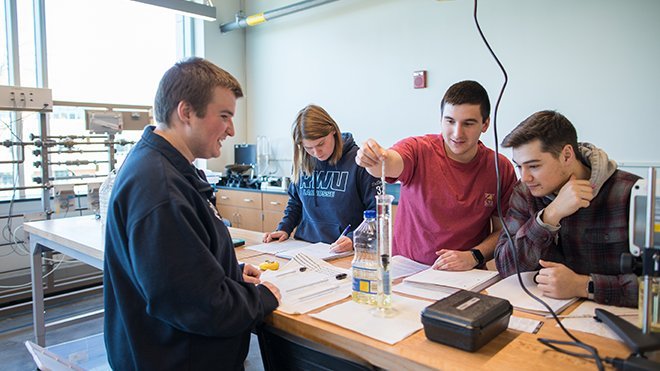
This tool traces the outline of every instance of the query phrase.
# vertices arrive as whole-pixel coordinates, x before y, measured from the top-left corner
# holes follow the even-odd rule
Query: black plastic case
[[[421,318],[426,337],[430,340],[434,341],[469,351],[477,350],[507,328],[513,309],[510,303],[506,300],[468,291],[462,290],[427,307],[422,311]]]

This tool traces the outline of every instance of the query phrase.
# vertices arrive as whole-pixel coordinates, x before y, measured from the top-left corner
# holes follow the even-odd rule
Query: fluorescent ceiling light
[[[132,0],[135,1],[161,7],[175,11],[180,14],[191,17],[199,18],[205,20],[212,21],[216,21],[216,8],[211,5],[207,5],[184,0]]]

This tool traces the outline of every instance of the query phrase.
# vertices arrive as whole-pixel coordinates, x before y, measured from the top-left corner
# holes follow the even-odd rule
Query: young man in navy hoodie
[[[259,270],[249,265],[241,266],[237,261],[230,235],[214,206],[213,191],[201,172],[191,164],[195,159],[219,157],[223,139],[234,135],[233,118],[237,98],[242,97],[241,87],[233,76],[209,62],[199,58],[192,58],[176,64],[166,72],[161,81],[155,99],[155,118],[158,125],[145,128],[142,138],[134,147],[118,173],[111,196],[107,220],[104,271],[105,319],[105,340],[109,363],[115,370],[193,370],[214,369],[241,370],[248,351],[251,329],[278,306],[279,291],[273,284],[259,281]]]

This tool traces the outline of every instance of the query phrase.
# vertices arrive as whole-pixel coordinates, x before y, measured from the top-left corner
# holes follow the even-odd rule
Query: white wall
[[[245,80],[247,113],[246,140],[253,143],[258,135],[268,135],[277,159],[291,159],[290,127],[297,111],[309,102],[323,105],[338,122],[343,131],[352,131],[359,143],[372,136],[387,146],[406,136],[439,132],[439,102],[448,85],[464,79],[473,79],[482,83],[490,93],[493,107],[503,80],[502,74],[480,39],[472,19],[473,1],[391,0],[342,0],[249,28],[246,34]],[[580,141],[589,141],[606,149],[619,163],[660,162],[660,152],[656,143],[660,130],[655,122],[656,108],[660,102],[658,62],[660,58],[660,1],[650,0],[480,0],[479,18],[483,31],[509,73],[509,84],[501,104],[498,122],[499,142],[518,123],[538,109],[558,109],[577,126]],[[278,8],[298,1],[265,1],[245,0],[247,15]],[[428,89],[412,89],[412,72],[421,69],[428,70]],[[481,139],[490,147],[494,143],[492,129]],[[284,161],[282,169],[289,170],[291,164]]]
[[[198,55],[210,60],[233,75],[238,79],[246,94],[245,31],[238,31],[221,35],[219,28],[220,24],[233,21],[235,15],[241,8],[242,1],[236,0],[217,0],[213,2],[217,9],[218,19],[213,22],[204,21],[202,30],[201,41],[202,50],[198,51]],[[207,167],[215,171],[223,171],[226,164],[233,164],[233,148],[235,143],[247,143],[246,117],[247,97],[238,100],[234,120],[236,135],[232,138],[228,138],[223,144],[220,157],[215,159],[208,159]]]

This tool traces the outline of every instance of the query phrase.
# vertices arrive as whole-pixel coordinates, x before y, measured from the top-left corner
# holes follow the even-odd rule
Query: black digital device
[[[255,166],[257,157],[256,152],[256,144],[234,144],[234,163],[238,165],[251,165]]]
[[[426,337],[430,340],[472,352],[476,351],[495,337],[500,333],[506,330],[513,310],[512,305],[506,300],[482,294],[464,290],[459,291],[425,308],[420,315]]]
[[[244,239],[232,238],[233,246],[235,247],[239,247],[245,245],[245,241]]]

